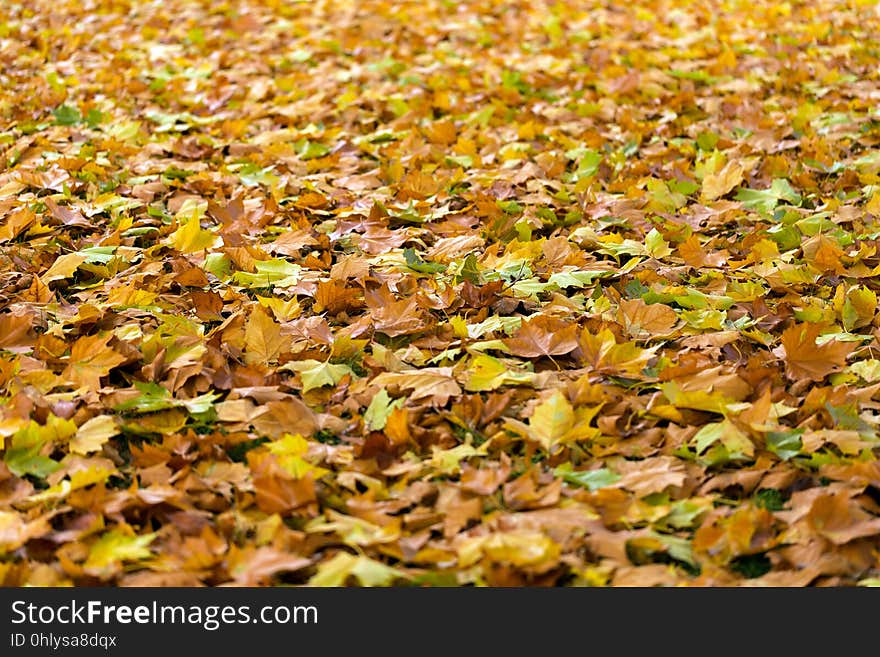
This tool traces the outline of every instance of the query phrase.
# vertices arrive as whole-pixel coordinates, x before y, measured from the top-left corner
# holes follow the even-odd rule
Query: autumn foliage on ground
[[[449,2],[214,0],[25,0],[0,6],[0,582],[10,585],[543,585],[842,586],[880,582],[880,338],[877,297],[880,280],[880,83],[877,63],[880,14],[869,1]]]

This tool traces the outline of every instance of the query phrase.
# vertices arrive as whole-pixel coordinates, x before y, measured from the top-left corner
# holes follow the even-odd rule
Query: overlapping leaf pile
[[[766,2],[380,2],[29,0],[0,7],[0,560],[0,581],[8,585],[270,585],[847,585],[876,583],[880,534],[880,350],[877,308],[880,223],[879,13],[869,1]]]

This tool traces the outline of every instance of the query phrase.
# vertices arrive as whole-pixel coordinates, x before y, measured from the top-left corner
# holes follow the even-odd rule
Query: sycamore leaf
[[[511,353],[518,356],[533,358],[537,357],[567,354],[577,348],[577,325],[560,319],[540,315],[525,320],[513,336],[501,339]]]
[[[16,350],[20,348],[30,347],[34,344],[35,338],[33,330],[33,317],[27,313],[16,314],[10,313],[0,314],[0,349]]]
[[[233,276],[234,283],[250,288],[285,287],[295,285],[299,280],[302,267],[283,259],[268,259],[254,262],[255,272],[237,271]]]
[[[361,585],[367,587],[380,586],[387,586],[398,579],[409,578],[404,572],[362,555],[357,556],[344,552],[339,552],[332,558],[320,564],[317,571],[308,582],[309,586],[328,587],[343,587],[351,576]]]
[[[554,451],[557,445],[591,439],[599,435],[599,430],[589,425],[602,406],[575,409],[560,390],[556,390],[553,394],[537,406],[529,419],[528,430],[530,437],[537,441],[544,449],[550,452]]]
[[[40,425],[32,420],[13,435],[5,451],[3,459],[9,470],[17,476],[32,475],[43,479],[60,468],[60,464],[46,454],[52,452],[57,443],[68,440],[76,431],[76,425],[71,421],[58,418],[53,415],[47,419],[46,425]]]
[[[121,562],[139,561],[150,558],[152,554],[149,547],[158,534],[156,532],[137,536],[128,526],[108,531],[92,544],[82,568],[88,573],[99,577],[111,575],[119,566]]]
[[[846,357],[856,348],[853,343],[831,340],[819,345],[816,341],[820,334],[820,328],[816,323],[794,324],[783,332],[781,342],[781,356],[785,358],[786,374],[791,380],[806,379],[813,381],[821,381],[829,374],[842,370],[846,365]]]
[[[678,316],[674,310],[668,306],[660,303],[647,304],[640,299],[633,299],[620,302],[618,317],[630,336],[640,338],[668,333],[678,322]]]
[[[654,355],[658,347],[643,349],[632,342],[618,343],[613,333],[608,329],[604,329],[597,334],[591,333],[585,329],[579,339],[579,346],[584,364],[598,371],[606,371],[614,374],[618,373],[638,377]]]
[[[565,482],[586,488],[593,491],[606,487],[620,480],[620,475],[607,468],[602,468],[591,470],[581,470],[577,471],[573,470],[570,463],[567,463],[554,469],[554,475],[562,477]]]
[[[561,553],[560,546],[545,534],[533,531],[497,532],[487,537],[481,536],[465,540],[458,546],[458,558],[460,567],[469,567],[484,557],[494,562],[508,564],[522,568],[534,568],[551,567],[557,563]]]
[[[672,253],[672,249],[670,248],[668,243],[657,229],[653,228],[647,235],[645,239],[645,243],[646,253],[652,257],[658,259],[664,258]]]
[[[345,376],[353,376],[353,371],[348,365],[330,363],[309,359],[301,361],[293,361],[282,366],[278,370],[289,370],[299,372],[303,386],[303,394],[320,387],[337,385]]]
[[[267,449],[276,456],[278,464],[290,473],[295,479],[301,479],[310,473],[314,479],[318,479],[330,471],[310,464],[305,458],[309,448],[309,442],[300,435],[285,434],[279,439],[266,444]]]
[[[405,370],[398,372],[384,372],[373,379],[373,384],[381,386],[396,386],[402,389],[411,390],[410,396],[411,400],[431,399],[440,404],[445,404],[449,397],[461,394],[461,389],[452,375],[452,368],[437,367],[433,368],[424,367],[416,370]]]
[[[258,363],[268,365],[273,362],[277,361],[278,357],[289,343],[289,339],[281,335],[280,326],[262,306],[255,306],[252,311],[247,322],[244,335],[245,343],[245,362],[249,364]]]
[[[711,201],[723,196],[735,188],[742,182],[744,171],[742,165],[736,161],[730,161],[725,166],[715,173],[706,174],[703,179],[702,184],[701,198],[705,201]]]
[[[402,408],[405,402],[403,398],[393,400],[384,388],[372,397],[369,405],[364,413],[363,418],[366,428],[371,431],[380,431],[384,428],[389,417],[395,408]]]
[[[800,205],[802,198],[792,187],[788,180],[777,178],[772,181],[771,187],[765,190],[745,189],[740,189],[735,198],[742,203],[744,207],[755,210],[762,214],[770,214],[782,199],[794,205]]]
[[[494,390],[505,385],[514,385],[531,383],[535,378],[535,374],[531,372],[517,371],[508,368],[502,361],[487,354],[479,354],[471,360],[464,386],[467,391],[481,391]]]
[[[49,269],[40,277],[43,283],[47,284],[53,281],[70,278],[73,274],[86,260],[88,256],[78,253],[68,253],[57,258]]]
[[[126,357],[117,352],[108,344],[113,337],[113,333],[109,333],[104,336],[97,335],[80,337],[73,345],[69,359],[69,364],[62,374],[65,379],[78,386],[84,386],[91,390],[95,391],[101,388],[100,379],[109,374],[112,369],[125,361]]]
[[[199,217],[193,214],[171,234],[169,239],[172,246],[178,251],[182,253],[194,253],[203,251],[213,246],[219,238],[215,233],[201,228]]]
[[[112,416],[106,415],[99,415],[88,420],[77,429],[77,434],[70,440],[70,450],[75,453],[86,454],[100,450],[102,445],[120,432],[116,419]]]
[[[100,465],[96,465],[86,469],[76,470],[69,477],[62,480],[56,484],[27,498],[28,503],[37,504],[65,498],[74,491],[99,483],[106,482],[110,476],[117,473],[116,469]]]

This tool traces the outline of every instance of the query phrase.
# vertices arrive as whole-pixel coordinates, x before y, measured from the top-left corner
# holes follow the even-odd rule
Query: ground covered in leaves
[[[25,0],[0,7],[0,582],[10,585],[787,585],[875,585],[880,575],[880,352],[877,289],[880,285],[880,133],[877,7],[871,1],[393,2]]]

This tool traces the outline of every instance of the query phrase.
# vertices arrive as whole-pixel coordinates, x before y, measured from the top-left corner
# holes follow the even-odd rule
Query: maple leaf
[[[108,345],[113,336],[112,332],[103,336],[97,335],[80,337],[72,346],[68,364],[61,376],[75,385],[80,385],[96,392],[101,386],[100,379],[109,374],[112,369],[125,361],[127,358]]]
[[[370,308],[370,314],[373,325],[376,330],[391,337],[415,333],[425,328],[426,324],[422,316],[416,298],[397,300],[386,287],[382,287],[374,296],[367,296],[367,304]]]
[[[785,359],[786,375],[793,380],[806,379],[813,381],[822,381],[827,375],[845,368],[846,358],[855,348],[855,344],[830,340],[818,345],[821,327],[811,323],[792,325],[782,333],[780,356]]]
[[[268,364],[275,362],[289,343],[289,339],[281,335],[281,328],[266,310],[258,306],[253,308],[246,325],[244,337],[245,343],[245,362],[249,364],[261,363]]]
[[[558,319],[539,315],[523,321],[518,331],[511,337],[501,339],[504,344],[513,355],[533,358],[535,357],[567,354],[577,348],[577,325]]]
[[[331,587],[343,586],[350,577],[354,578],[363,586],[386,586],[395,580],[409,577],[402,571],[365,556],[357,556],[344,552],[339,552],[335,556],[319,565],[316,574],[311,577],[308,583],[310,586]]]
[[[84,571],[90,574],[105,578],[118,570],[122,561],[137,561],[150,558],[152,554],[149,546],[157,536],[156,532],[137,536],[128,526],[122,526],[105,533],[91,545],[87,558],[83,565]]]
[[[599,435],[601,431],[589,425],[602,406],[589,407],[575,409],[560,389],[556,391],[535,407],[527,426],[514,421],[508,421],[508,426],[514,430],[524,430],[524,433],[537,442],[547,451],[554,451],[557,446],[572,442],[589,440]]]
[[[730,161],[716,173],[706,174],[703,179],[701,196],[703,200],[711,201],[723,196],[739,185],[743,179],[744,170],[741,164],[736,161]]]
[[[10,313],[0,314],[0,349],[15,350],[31,347],[36,339],[33,330],[33,319],[31,315],[22,313],[18,314]]]
[[[425,368],[395,372],[385,372],[373,378],[373,384],[381,386],[396,386],[400,388],[412,390],[410,396],[411,400],[432,399],[442,406],[452,396],[461,395],[461,389],[455,380],[451,368]]]
[[[86,454],[96,451],[112,437],[119,433],[119,428],[116,420],[113,416],[101,415],[89,419],[78,428],[76,434],[70,441],[70,450],[75,453]]]
[[[350,376],[354,374],[351,368],[344,364],[335,364],[313,360],[305,360],[303,361],[294,361],[279,368],[279,370],[291,370],[299,373],[303,386],[303,393],[329,385],[336,385],[346,376]]]
[[[668,306],[661,304],[647,304],[640,299],[633,299],[620,302],[618,317],[631,337],[643,337],[668,333],[678,321],[678,316],[674,310]]]
[[[585,329],[580,336],[578,342],[582,362],[597,371],[606,371],[612,373],[622,373],[631,376],[640,376],[643,369],[656,352],[657,347],[645,349],[638,347],[634,342],[629,342],[618,344],[614,334],[608,329],[604,329],[598,333],[594,334]]]

